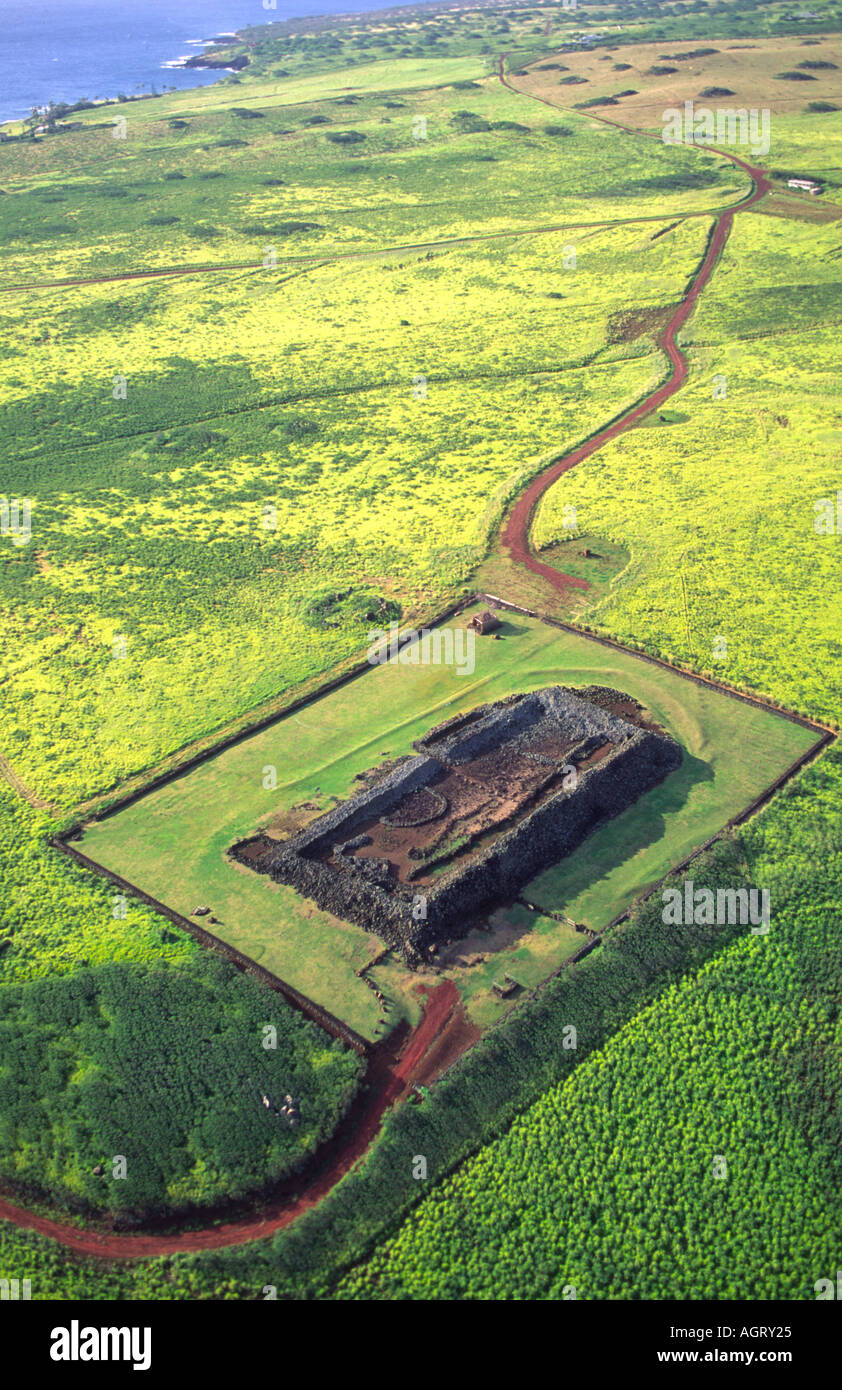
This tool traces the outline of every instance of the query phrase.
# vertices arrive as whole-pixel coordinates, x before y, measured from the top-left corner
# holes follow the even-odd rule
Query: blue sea
[[[167,86],[185,89],[219,80],[219,71],[170,69],[162,65],[179,58],[204,52],[201,42],[252,25],[259,25],[291,18],[335,12],[356,13],[377,7],[377,0],[357,4],[331,4],[329,0],[277,0],[277,9],[263,9],[262,0],[122,0],[2,0],[0,7],[0,122],[28,116],[32,107],[52,102],[115,97],[163,90]]]

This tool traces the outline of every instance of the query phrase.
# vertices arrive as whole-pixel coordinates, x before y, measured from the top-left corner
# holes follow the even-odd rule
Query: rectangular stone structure
[[[304,830],[271,848],[260,867],[279,882],[291,885],[321,908],[377,934],[413,968],[428,962],[436,948],[467,933],[480,915],[517,897],[526,882],[579,847],[595,826],[619,814],[682,762],[680,745],[662,731],[611,711],[611,705],[640,709],[628,695],[596,686],[581,690],[552,686],[490,703],[439,725],[413,744],[414,756],[310,823]],[[391,843],[402,845],[400,865],[388,856]],[[429,841],[425,848],[405,847],[415,837]]]

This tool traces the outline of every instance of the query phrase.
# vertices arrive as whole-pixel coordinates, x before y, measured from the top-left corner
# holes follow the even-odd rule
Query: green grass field
[[[526,887],[525,898],[599,931],[641,891],[739,812],[816,739],[809,730],[579,636],[512,613],[506,619],[500,641],[477,641],[475,672],[463,675],[453,666],[383,665],[209,760],[187,774],[86,829],[82,847],[89,856],[184,915],[206,902],[221,922],[215,933],[371,1037],[379,1014],[375,998],[353,974],[379,948],[376,938],[317,909],[294,892],[227,860],[225,850],[273,818],[304,802],[322,810],[353,793],[353,776],[382,760],[410,753],[412,741],[442,719],[513,692],[553,684],[601,683],[630,692],[683,744],[683,768],[588,840],[588,846]],[[522,920],[505,916],[500,923],[524,933],[478,969],[455,972],[479,1022],[496,1017],[505,1008],[489,994],[491,980],[514,964],[522,983],[533,986],[587,939],[543,916],[533,941]],[[267,768],[276,769],[277,787],[267,791],[263,784]]]

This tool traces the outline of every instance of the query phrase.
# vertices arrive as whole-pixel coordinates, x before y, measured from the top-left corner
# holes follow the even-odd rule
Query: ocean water
[[[62,101],[115,97],[119,93],[132,95],[170,87],[190,88],[218,80],[218,71],[168,69],[162,65],[183,56],[203,52],[199,42],[252,24],[259,25],[288,18],[336,12],[349,13],[376,8],[377,2],[332,5],[329,0],[277,0],[276,10],[264,10],[261,0],[9,0],[0,0],[0,122],[27,116],[33,106]]]

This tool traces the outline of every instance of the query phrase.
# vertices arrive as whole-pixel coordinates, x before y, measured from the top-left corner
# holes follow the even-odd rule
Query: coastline
[[[200,51],[225,47],[244,46],[248,43],[245,30],[272,28],[279,37],[317,33],[327,28],[337,28],[368,23],[377,18],[383,20],[426,13],[432,10],[464,10],[464,0],[420,0],[421,3],[372,5],[357,10],[349,9],[272,19],[270,10],[255,23],[244,25],[242,31],[220,30],[212,38],[202,39],[195,38],[175,40],[195,52],[182,53],[158,63],[158,69],[162,74],[178,72],[218,73],[218,77],[195,85],[212,85],[212,81],[243,71],[250,63],[245,53],[234,67],[201,60],[210,54]],[[61,99],[58,104],[72,111],[149,99],[166,93],[149,91],[117,96],[98,97],[90,101],[82,96]],[[10,127],[23,127],[29,115],[21,114],[3,115],[0,110],[0,132],[6,140],[16,138]],[[502,0],[476,0],[475,9],[496,8]],[[191,86],[176,89],[190,91]],[[131,77],[123,79],[128,84]]]
[[[163,61],[160,65],[161,72],[181,71],[214,72],[219,76],[214,80],[221,80],[223,76],[243,71],[249,65],[249,58],[243,53],[236,55],[233,64],[230,60],[214,59],[208,54],[196,51]],[[63,118],[81,111],[156,99],[171,93],[154,91],[101,97],[90,100],[81,97],[75,101],[57,103],[63,110]],[[218,48],[238,46],[245,42],[242,36],[226,33],[213,39],[184,41],[196,48]],[[21,127],[21,136],[25,129],[26,117],[18,116],[0,117],[0,138],[4,142],[18,137],[10,128]],[[214,85],[209,82],[197,85]]]

